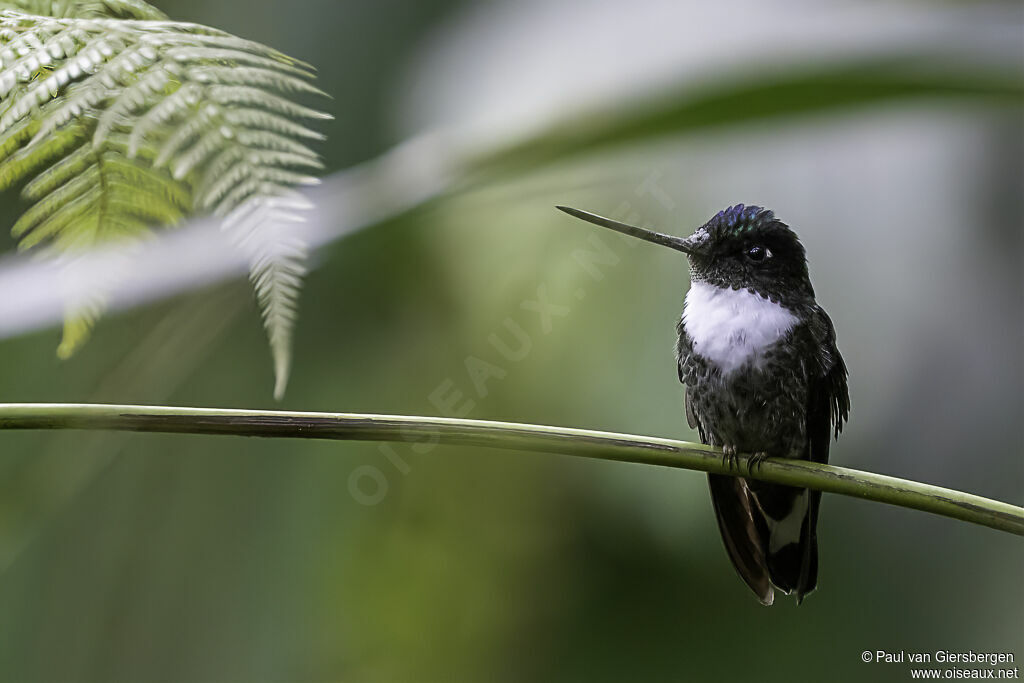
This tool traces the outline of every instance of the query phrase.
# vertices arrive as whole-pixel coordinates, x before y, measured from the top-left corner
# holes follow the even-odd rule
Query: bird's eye
[[[772,255],[771,251],[765,247],[758,245],[751,247],[747,250],[746,254],[749,260],[756,263],[760,263],[771,257]]]

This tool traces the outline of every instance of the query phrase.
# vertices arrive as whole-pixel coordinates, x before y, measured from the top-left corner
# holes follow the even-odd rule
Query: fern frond
[[[207,129],[201,137],[186,149],[181,150],[173,166],[172,174],[175,179],[182,179],[198,166],[207,160],[233,138],[232,129],[221,127]]]
[[[206,63],[233,66],[244,65],[292,74],[297,76],[308,77],[312,69],[307,65],[282,55],[274,56],[233,48],[200,46],[177,47],[170,49],[167,54],[173,60],[184,63]]]
[[[87,168],[95,162],[95,154],[87,146],[83,145],[71,153],[66,155],[48,168],[46,172],[38,175],[27,183],[22,189],[22,195],[25,199],[36,201],[41,199],[61,186],[80,175]],[[4,186],[1,181],[0,186]]]
[[[320,141],[326,138],[323,134],[295,122],[290,119],[259,109],[238,108],[225,111],[225,120],[230,124],[238,127],[276,133],[289,138],[301,138]]]
[[[260,130],[254,130],[243,127],[234,127],[235,134],[239,143],[248,148],[289,153],[303,160],[297,165],[308,166],[321,170],[322,166],[319,156],[306,144],[286,135],[282,135],[272,131]]]
[[[87,306],[77,305],[74,312],[66,313],[63,328],[62,337],[57,349],[58,358],[65,360],[71,357],[88,339],[97,320],[102,314],[105,302],[99,301]]]
[[[93,140],[94,146],[100,146],[118,124],[124,125],[129,123],[131,115],[144,108],[150,102],[171,87],[177,88],[178,74],[174,66],[160,65],[158,67],[139,75],[138,79],[127,87],[123,92],[100,117]]]
[[[1,3],[0,26],[0,189],[28,179],[21,194],[34,203],[11,229],[23,248],[47,243],[64,250],[145,234],[150,226],[175,224],[195,208],[223,216],[223,226],[245,253],[275,360],[278,394],[288,375],[290,345],[305,250],[290,233],[309,203],[291,189],[318,181],[303,171],[319,171],[323,164],[308,144],[324,137],[301,121],[331,119],[329,115],[293,101],[292,96],[325,95],[312,84],[313,68],[270,48],[202,25],[169,21],[159,11],[138,0],[21,0]],[[60,354],[70,353],[85,337],[102,310],[102,295],[69,310]]]
[[[91,159],[91,163],[76,173],[74,177],[45,195],[18,219],[11,233],[21,238],[20,248],[28,248],[46,240],[54,240],[57,246],[64,249],[86,247],[118,237],[128,237],[145,233],[149,226],[156,224],[173,224],[181,220],[191,210],[190,193],[148,166],[128,159],[122,154],[112,151],[97,153],[84,142],[77,156]]]
[[[209,87],[208,92],[211,99],[219,104],[227,106],[239,105],[249,107],[263,108],[288,117],[310,119],[328,120],[332,118],[329,114],[297,104],[287,99],[254,87],[242,86],[218,86]]]
[[[35,121],[25,121],[0,134],[0,161],[5,160],[18,151],[30,141],[40,126],[39,122]],[[16,181],[18,178],[11,178],[9,182],[0,181],[0,189],[6,189],[11,183]]]
[[[203,88],[197,84],[185,83],[140,117],[135,124],[129,139],[129,154],[135,156],[143,143],[148,139],[161,139],[176,132],[168,128],[170,123],[184,116],[200,104],[203,93]]]
[[[70,152],[80,143],[83,137],[82,127],[78,126],[69,126],[52,135],[43,142],[33,147],[26,145],[15,151],[0,162],[0,188],[5,188],[10,186],[37,169]]]
[[[198,197],[198,205],[205,210],[213,210],[216,215],[225,215],[230,209],[254,194],[272,194],[276,188],[291,186],[313,186],[319,183],[319,179],[314,176],[300,174],[281,169],[265,169],[254,172],[247,164],[238,164],[221,177],[220,181]]]
[[[9,0],[0,3],[0,10],[17,10],[30,14],[56,17],[109,18],[155,20],[166,19],[166,15],[154,7],[140,0]]]
[[[294,327],[297,297],[305,271],[306,247],[301,241],[289,236],[288,224],[301,219],[289,208],[277,208],[257,198],[256,203],[264,204],[253,209],[239,208],[248,214],[260,228],[258,232],[248,231],[242,242],[250,256],[250,279],[254,286],[269,339],[275,370],[275,398],[282,399],[290,372],[292,331]]]
[[[213,83],[225,85],[237,85],[258,88],[286,93],[304,93],[327,97],[326,93],[309,83],[307,74],[294,75],[279,68],[270,68],[246,66],[206,66],[189,69],[188,78],[200,83]]]
[[[154,166],[161,167],[166,166],[171,159],[176,158],[187,144],[197,138],[207,129],[218,120],[220,115],[216,107],[212,105],[202,106],[188,118],[175,127],[166,137],[158,149],[154,162]]]

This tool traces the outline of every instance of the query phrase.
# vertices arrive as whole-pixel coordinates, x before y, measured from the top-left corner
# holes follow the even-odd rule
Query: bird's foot
[[[747,461],[748,471],[752,475],[755,469],[759,470],[763,462],[769,457],[767,452],[763,451],[759,451],[752,454]]]
[[[738,450],[735,444],[726,444],[722,446],[723,458],[725,464],[729,470],[736,468],[738,469]]]

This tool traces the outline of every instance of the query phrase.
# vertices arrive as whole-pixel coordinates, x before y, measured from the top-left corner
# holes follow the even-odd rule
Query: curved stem
[[[0,404],[0,429],[80,429],[370,441],[421,441],[429,439],[442,443],[550,453],[696,470],[710,473],[734,475],[861,498],[929,512],[1024,536],[1024,508],[950,489],[857,470],[790,459],[770,458],[748,473],[746,455],[739,458],[739,470],[727,467],[718,448],[670,439],[549,426],[462,419],[411,416],[91,404]]]

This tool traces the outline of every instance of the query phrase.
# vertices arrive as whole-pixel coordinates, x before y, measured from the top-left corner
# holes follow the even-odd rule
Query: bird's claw
[[[760,470],[762,463],[769,457],[766,451],[759,451],[752,454],[747,461],[748,470],[752,475],[755,469]]]
[[[723,460],[728,470],[731,470],[738,467],[738,450],[736,446],[732,444],[727,444],[722,446]]]

